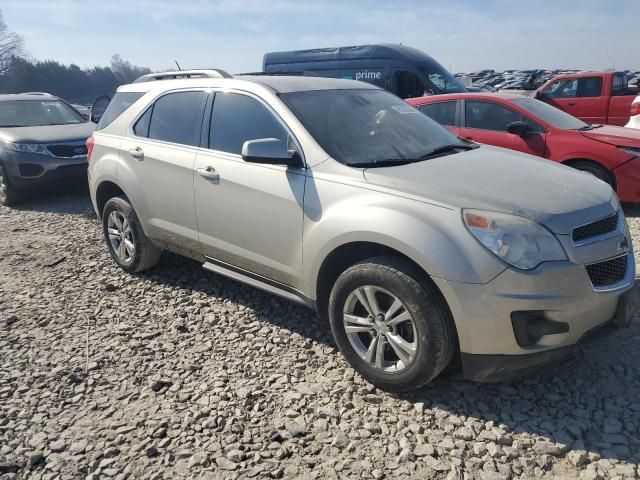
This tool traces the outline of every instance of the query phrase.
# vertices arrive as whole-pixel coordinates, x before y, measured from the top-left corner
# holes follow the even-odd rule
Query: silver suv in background
[[[329,320],[336,343],[351,365],[370,382],[389,391],[404,391],[430,382],[457,356],[468,379],[488,380],[504,379],[563,357],[592,332],[611,325],[625,326],[635,308],[635,263],[626,222],[614,191],[602,181],[562,165],[511,151],[465,143],[391,93],[358,81],[306,77],[264,76],[232,77],[224,72],[211,70],[148,75],[119,89],[88,144],[90,193],[112,258],[125,271],[138,272],[156,265],[163,248],[198,260],[204,268],[307,305]]]
[[[85,177],[87,169],[86,156],[86,141],[94,131],[95,125],[64,101],[47,93],[28,93],[0,95],[0,205],[16,205],[30,189],[61,180]]]

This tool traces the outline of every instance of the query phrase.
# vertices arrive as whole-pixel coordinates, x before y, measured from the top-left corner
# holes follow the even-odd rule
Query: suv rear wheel
[[[20,197],[19,193],[13,185],[12,185],[4,168],[1,164],[0,167],[0,206],[11,206],[15,205],[20,202]]]
[[[113,197],[105,204],[102,217],[104,236],[109,250],[116,263],[127,272],[139,272],[151,268],[157,264],[162,251],[150,242],[144,233],[134,209],[125,197]]]
[[[429,382],[445,369],[454,354],[456,342],[454,325],[444,300],[424,275],[410,263],[396,257],[376,257],[356,264],[340,275],[332,290],[329,302],[329,317],[332,331],[338,347],[349,362],[365,379],[384,390],[398,392],[416,388]]]

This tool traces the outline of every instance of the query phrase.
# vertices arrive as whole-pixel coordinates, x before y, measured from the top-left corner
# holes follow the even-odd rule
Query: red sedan
[[[490,93],[466,93],[423,97],[408,99],[407,102],[446,127],[460,137],[477,142],[520,151],[559,162],[590,173],[610,184],[616,189],[621,201],[640,203],[640,131],[622,127],[588,124],[556,108],[538,100],[514,94]]]

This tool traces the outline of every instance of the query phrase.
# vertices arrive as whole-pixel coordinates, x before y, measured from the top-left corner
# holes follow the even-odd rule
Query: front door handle
[[[219,175],[215,170],[213,167],[209,166],[205,168],[201,168],[197,169],[197,173],[202,177],[208,180],[216,182],[219,181],[220,176]]]
[[[472,140],[473,142],[474,138],[473,136],[464,136],[463,138],[467,140]]]
[[[144,158],[144,152],[142,148],[140,147],[136,147],[128,150],[129,153],[134,159],[141,160]]]
[[[568,103],[568,106],[574,106],[577,104],[574,102],[570,102],[572,103]]]

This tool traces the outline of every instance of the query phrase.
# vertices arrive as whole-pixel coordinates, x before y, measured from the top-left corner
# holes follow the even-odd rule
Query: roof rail
[[[144,75],[136,79],[133,83],[141,83],[160,80],[197,78],[232,78],[232,75],[221,69],[204,69],[200,70],[185,70],[154,73]]]
[[[45,92],[24,92],[20,94],[23,95],[32,95],[49,96],[53,96],[52,94]]]
[[[272,71],[266,72],[262,71],[260,72],[248,72],[236,74],[238,76],[311,76],[315,77],[320,76],[316,73],[311,71]]]

